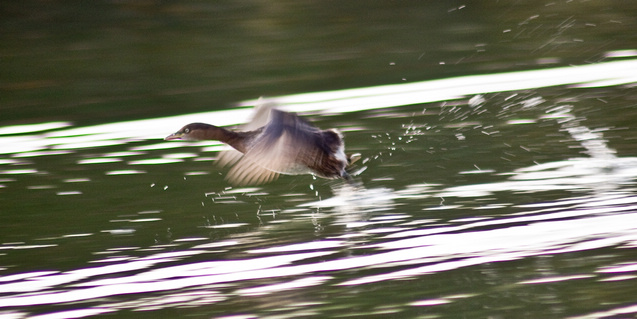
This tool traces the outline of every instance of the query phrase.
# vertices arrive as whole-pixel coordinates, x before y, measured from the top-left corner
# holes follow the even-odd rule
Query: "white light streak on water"
[[[21,125],[7,126],[0,128],[0,135],[22,134],[52,130],[72,126],[72,123],[68,122],[46,122],[48,123],[29,124]]]
[[[588,65],[474,76],[467,76],[437,80],[344,90],[301,94],[267,99],[285,109],[296,112],[307,112],[318,111],[334,114],[439,101],[447,101],[485,93],[500,92],[573,84],[603,86],[637,82],[637,60],[622,60]],[[250,117],[252,111],[249,107],[229,110],[189,114],[178,116],[104,124],[95,126],[60,129],[70,126],[68,122],[45,123],[22,126],[10,127],[5,134],[21,132],[31,133],[45,130],[57,130],[34,135],[0,136],[0,154],[31,152],[50,149],[67,150],[90,147],[101,147],[143,140],[161,140],[184,125],[193,122],[200,122],[205,118],[214,119],[214,125],[225,126],[245,123]],[[145,146],[138,150],[144,150],[179,147],[182,143],[166,143],[162,142],[154,146]],[[262,103],[261,99],[241,102],[240,106],[253,106]]]

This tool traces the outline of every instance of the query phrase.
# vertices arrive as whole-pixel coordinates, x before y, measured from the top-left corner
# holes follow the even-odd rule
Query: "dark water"
[[[636,4],[621,1],[503,2],[369,2],[364,5],[336,2],[94,2],[28,1],[0,3],[0,90],[0,318],[80,318],[89,316],[231,318],[370,317],[419,318],[579,318],[634,317],[637,312],[637,260],[636,131],[637,39],[634,35]],[[245,122],[257,97],[264,96],[326,128],[335,127],[344,132],[348,151],[363,154],[355,169],[360,187],[306,176],[284,176],[264,186],[233,188],[223,179],[225,171],[213,165],[220,143],[163,142],[162,138],[192,120],[228,126]]]

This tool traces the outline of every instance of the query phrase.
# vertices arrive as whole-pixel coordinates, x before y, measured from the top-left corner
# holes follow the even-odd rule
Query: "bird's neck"
[[[212,125],[208,125],[204,130],[202,130],[197,139],[202,140],[217,140],[227,144],[239,151],[245,154],[247,140],[251,138],[252,132],[236,132]]]

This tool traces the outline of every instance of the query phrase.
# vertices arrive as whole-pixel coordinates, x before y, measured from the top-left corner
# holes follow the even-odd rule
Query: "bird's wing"
[[[269,102],[264,102],[256,105],[249,121],[239,127],[239,130],[244,131],[252,131],[267,125],[270,120],[272,110],[276,109],[276,104]]]
[[[248,122],[236,128],[239,131],[255,131],[264,126],[268,123],[270,116],[270,112],[275,106],[274,104],[265,102],[256,106]],[[218,166],[223,168],[232,166],[236,164],[243,158],[244,154],[232,148],[230,149],[221,151],[216,159],[216,163]],[[247,178],[241,172],[252,172],[255,176],[264,176],[271,175],[264,172],[258,173],[260,169],[257,167],[250,167],[245,163],[240,167],[231,171],[227,178],[228,179],[235,184],[240,184],[241,179]],[[276,176],[270,176],[270,180],[276,178]]]
[[[275,108],[275,104],[265,102],[254,107],[254,111],[249,121],[236,129],[239,131],[254,131],[264,126],[269,122],[271,110]],[[231,166],[238,162],[243,156],[244,154],[234,149],[220,151],[215,163],[221,167],[226,167]]]
[[[243,153],[240,152],[234,149],[227,149],[229,150],[225,150],[221,151],[216,159],[216,164],[220,167],[226,167],[231,166],[235,164],[243,157]]]
[[[265,183],[275,179],[280,174],[300,174],[313,173],[307,165],[315,161],[320,161],[324,155],[322,148],[317,146],[317,140],[320,136],[321,131],[309,123],[294,114],[272,109],[270,113],[270,120],[261,133],[256,137],[247,151],[230,170],[227,177],[232,183],[240,185]]]
[[[239,162],[230,169],[226,177],[226,179],[234,185],[242,186],[249,185],[257,185],[269,182],[277,178],[279,173],[272,171],[244,158],[242,158]]]

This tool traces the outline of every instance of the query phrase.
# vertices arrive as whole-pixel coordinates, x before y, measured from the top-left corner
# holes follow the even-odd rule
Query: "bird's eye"
[[[186,134],[190,133],[190,129],[189,128],[185,128],[187,129],[184,129],[184,133]]]

